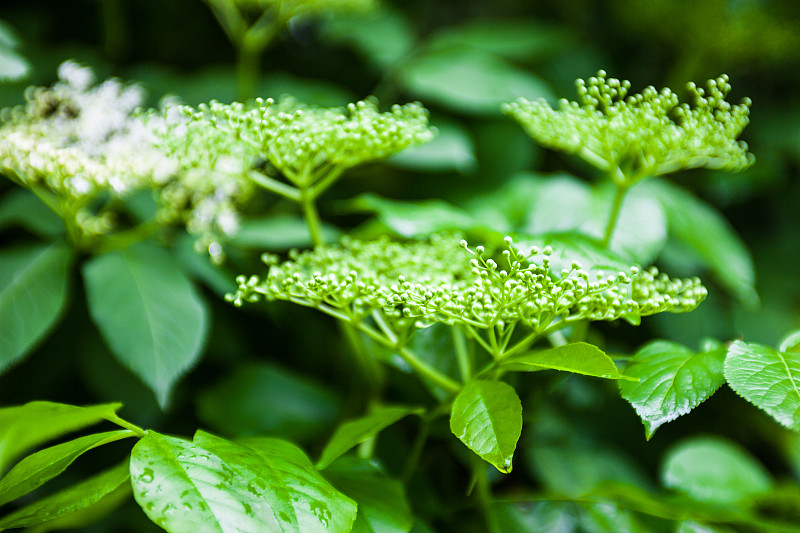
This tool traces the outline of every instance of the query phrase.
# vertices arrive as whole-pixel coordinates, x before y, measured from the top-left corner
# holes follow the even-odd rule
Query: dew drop
[[[154,474],[153,470],[149,468],[145,468],[142,473],[138,478],[138,480],[144,483],[150,483],[152,482],[154,478]]]
[[[191,512],[192,508],[191,504],[187,503],[184,503],[183,506],[184,509]]]
[[[280,519],[286,522],[290,522],[290,518],[289,515],[284,512],[280,512],[279,515]]]
[[[247,503],[243,502],[243,506],[244,510],[247,515],[253,515],[253,512],[251,506]]]

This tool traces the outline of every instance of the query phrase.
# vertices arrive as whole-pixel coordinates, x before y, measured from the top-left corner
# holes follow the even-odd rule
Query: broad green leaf
[[[412,414],[418,414],[423,410],[415,407],[396,406],[392,407],[382,407],[363,417],[345,422],[338,428],[325,447],[317,464],[317,468],[323,469],[330,465],[333,461],[354,447],[374,436],[387,427]]]
[[[119,404],[104,404],[84,407],[48,402],[38,401],[19,406],[0,409],[0,476],[20,454],[33,447],[65,434],[97,423],[103,420],[115,417],[115,412],[123,406]]]
[[[585,182],[566,174],[556,174],[539,180],[535,191],[529,201],[528,211],[520,231],[531,234],[542,234],[557,233],[575,230],[585,224],[592,212],[593,200],[592,190]]]
[[[521,402],[514,389],[508,384],[498,381],[475,380],[467,384],[455,398],[451,412],[450,427],[453,434],[478,455],[504,473],[511,473],[513,454],[522,429],[522,409]]]
[[[717,275],[724,285],[745,303],[754,305],[759,301],[754,286],[755,275],[752,258],[745,245],[721,214],[711,206],[690,193],[664,179],[653,179],[641,184],[643,191],[660,201],[666,214],[670,234],[682,243],[695,254]]]
[[[0,372],[17,361],[45,336],[55,324],[63,311],[67,295],[69,267],[73,256],[72,250],[62,244],[28,246],[0,251]]]
[[[409,22],[400,12],[383,7],[366,14],[354,16],[338,16],[329,18],[323,25],[322,32],[323,37],[329,40],[348,44],[359,50],[362,54],[376,65],[383,68],[389,67],[404,57],[412,48],[416,40],[413,28]]]
[[[704,524],[693,521],[681,521],[678,526],[675,533],[733,533],[733,530],[715,525]]]
[[[369,461],[352,457],[342,457],[325,469],[324,475],[336,488],[356,502],[358,506],[358,514],[351,533],[407,533],[413,525],[413,515],[406,500],[402,484],[386,476],[379,468]]]
[[[462,210],[441,200],[423,200],[408,202],[386,199],[370,192],[359,196],[350,202],[350,208],[356,211],[362,211],[375,212],[383,223],[399,235],[405,237],[417,237],[426,236],[439,231],[457,229],[466,230],[480,224]]]
[[[516,68],[495,55],[475,49],[459,47],[440,50],[431,50],[426,53],[417,55],[403,63],[398,73],[399,80],[408,90],[426,101],[441,105],[455,111],[473,115],[499,115],[501,105],[521,97],[531,100],[542,97],[548,98],[552,96],[551,90],[543,80],[528,72]]]
[[[61,473],[77,458],[84,453],[94,448],[126,438],[136,436],[133,432],[126,430],[114,431],[83,436],[76,439],[41,450],[24,458],[11,469],[4,477],[0,478],[0,506],[32,491]]]
[[[255,439],[239,444],[202,432],[197,433],[193,442],[163,435],[151,431],[134,447],[130,466],[134,497],[150,519],[167,531],[201,533],[231,531],[309,532],[313,533],[349,531],[356,516],[356,505],[337,491],[318,474],[301,450],[287,442],[274,439]]]
[[[648,344],[636,352],[625,368],[625,374],[640,381],[620,381],[620,395],[631,404],[644,423],[647,439],[651,438],[658,427],[689,412],[711,396],[725,381],[723,370],[726,351],[725,347],[720,345],[714,346],[708,351],[697,352],[677,343],[659,340]]]
[[[662,479],[665,486],[675,489],[699,501],[722,504],[734,504],[769,491],[773,484],[765,467],[743,449],[727,440],[715,437],[695,437],[687,440],[673,447],[668,453],[662,468]]]
[[[442,48],[454,46],[466,46],[479,49],[512,59],[528,59],[543,56],[566,45],[567,37],[561,28],[532,20],[500,19],[488,19],[481,17],[468,20],[465,24],[447,29],[436,34],[429,45],[434,48]]]
[[[800,431],[800,352],[781,352],[763,345],[742,342],[737,340],[730,344],[724,367],[725,376],[731,388],[738,394],[765,411],[783,425],[796,431]]]
[[[493,503],[492,510],[501,532],[518,533],[575,533],[577,527],[575,513],[575,506],[570,502],[544,502],[532,501],[515,503],[499,502]]]
[[[167,405],[171,389],[176,379],[198,360],[206,334],[208,312],[205,304],[173,259],[165,250],[147,245],[138,245],[128,249],[94,257],[85,264],[83,270],[90,313],[116,357],[154,391],[162,408]]]
[[[336,420],[340,403],[337,397],[316,383],[302,376],[296,375],[273,365],[262,363],[254,363],[239,366],[229,375],[198,395],[197,400],[199,418],[210,426],[230,435],[266,434],[296,441],[306,440],[330,429],[330,425]]]
[[[312,242],[307,224],[302,217],[288,215],[279,215],[258,219],[251,219],[242,221],[237,230],[227,241],[241,247],[262,250],[284,251],[293,248],[302,248],[311,246]],[[328,242],[335,241],[339,238],[340,234],[339,230],[327,224],[322,224],[322,231],[323,239]]]
[[[439,132],[431,142],[407,148],[389,158],[387,162],[392,165],[416,171],[437,172],[455,171],[464,174],[474,171],[477,166],[473,142],[467,130],[455,122],[434,121],[433,124]]]
[[[545,350],[514,355],[504,360],[501,367],[513,371],[536,371],[546,369],[552,369],[608,379],[618,379],[623,378],[612,359],[596,346],[582,342],[577,342]]]
[[[128,460],[88,479],[28,505],[0,519],[0,530],[13,528],[28,527],[58,519],[92,506],[127,483],[129,479],[129,469]]]
[[[131,483],[123,483],[117,488],[105,495],[91,505],[61,516],[53,520],[36,525],[26,529],[26,533],[44,533],[48,531],[58,531],[82,528],[94,524],[113,512],[132,496]]]
[[[0,228],[15,225],[19,225],[42,237],[52,237],[64,233],[64,225],[61,219],[38,198],[31,191],[24,189],[14,189],[5,195],[0,205]]]
[[[800,351],[800,330],[791,333],[787,335],[783,338],[779,344],[778,352],[796,352]]]

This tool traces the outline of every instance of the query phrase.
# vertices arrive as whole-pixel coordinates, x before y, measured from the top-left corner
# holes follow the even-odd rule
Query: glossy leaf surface
[[[17,457],[26,450],[62,435],[97,423],[105,419],[114,417],[121,404],[104,404],[93,406],[81,407],[57,403],[38,401],[19,406],[0,409],[0,474]]]
[[[126,430],[121,430],[83,436],[76,439],[41,450],[24,458],[11,469],[4,477],[0,478],[0,506],[30,492],[61,473],[76,459],[84,453],[92,449],[115,441],[134,436],[133,432]]]
[[[770,347],[736,340],[729,347],[724,369],[725,376],[731,388],[738,394],[765,411],[783,425],[796,431],[800,431],[800,352],[780,352]]]
[[[0,530],[12,528],[27,527],[58,519],[90,507],[95,504],[127,483],[129,479],[128,464],[127,460],[119,465],[103,472],[88,479],[28,505],[0,519]]]
[[[625,374],[640,381],[620,381],[620,394],[632,405],[644,423],[647,439],[651,438],[658,427],[689,412],[711,396],[725,381],[723,370],[725,351],[724,346],[716,346],[709,351],[697,352],[677,343],[659,340],[648,344],[636,352],[625,368]]]
[[[522,430],[522,409],[521,402],[514,389],[508,384],[498,381],[475,380],[467,384],[455,398],[451,412],[450,427],[453,434],[475,453],[504,473],[510,473],[512,469],[512,458]]]
[[[131,460],[131,476],[135,499],[152,521],[171,532],[192,531],[196,533],[242,531],[331,533],[349,531],[356,516],[356,505],[321,477],[301,450],[288,442],[275,439],[250,439],[238,444],[201,431],[197,433],[193,442],[150,432],[135,446]]]
[[[564,371],[596,377],[611,379],[619,379],[623,376],[619,373],[613,360],[601,350],[595,346],[584,342],[577,342],[545,350],[525,353],[507,358],[502,363],[503,368],[516,371],[534,371],[548,369]]]

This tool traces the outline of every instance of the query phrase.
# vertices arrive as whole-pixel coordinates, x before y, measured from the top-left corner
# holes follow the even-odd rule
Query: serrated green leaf
[[[57,403],[38,401],[19,406],[0,409],[0,475],[24,451],[62,435],[97,423],[103,420],[115,417],[115,412],[123,406],[119,404],[105,404],[83,407]]]
[[[402,406],[383,407],[363,417],[343,423],[335,432],[325,447],[317,464],[317,468],[323,469],[330,465],[333,461],[351,449],[377,434],[387,427],[412,414],[418,414],[422,412],[421,408]]]
[[[689,192],[663,179],[653,179],[641,184],[642,190],[661,203],[666,214],[670,234],[686,246],[695,254],[717,275],[724,285],[746,304],[753,305],[757,304],[758,298],[754,288],[755,275],[752,257],[744,243],[718,211]]]
[[[734,504],[769,491],[773,483],[766,469],[744,449],[726,440],[715,437],[694,437],[675,446],[668,452],[662,470],[662,479],[665,486],[675,489],[699,501],[722,504]]]
[[[13,528],[28,527],[58,519],[92,506],[124,485],[129,480],[129,467],[127,460],[116,466],[68,488],[30,504],[0,519],[0,530]]]
[[[501,368],[513,371],[534,371],[546,369],[552,369],[596,377],[611,379],[618,379],[626,377],[621,375],[612,359],[596,346],[582,342],[577,342],[545,350],[520,354],[509,357],[502,362]]]
[[[768,413],[781,424],[796,431],[800,431],[800,352],[780,352],[763,345],[742,342],[737,340],[729,346],[724,368],[725,376],[731,388],[742,397]]]
[[[626,271],[630,269],[631,264],[617,254],[602,247],[597,239],[574,232],[556,234],[548,234],[536,236],[524,235],[515,240],[515,246],[525,254],[531,247],[536,246],[541,250],[546,246],[552,246],[553,253],[550,257],[551,270],[570,269],[572,261],[578,261],[586,272],[600,273]]]
[[[0,506],[32,491],[63,472],[72,462],[85,452],[97,447],[126,438],[136,436],[133,432],[126,430],[120,430],[85,436],[41,450],[24,458],[11,469],[4,477],[0,478]]]
[[[239,225],[237,231],[227,239],[231,243],[244,248],[255,248],[259,250],[285,251],[294,248],[303,248],[311,246],[312,242],[307,223],[303,218],[289,215],[279,215],[264,218],[244,220]],[[340,231],[329,224],[322,224],[323,239],[327,242],[336,241],[340,235]]]
[[[275,439],[251,439],[236,443],[199,431],[192,442],[150,432],[134,448],[131,459],[131,475],[134,497],[150,519],[166,530],[174,533],[189,531],[196,533],[231,531],[251,531],[329,533],[350,531],[356,515],[356,505],[322,478],[302,451],[288,442]]]
[[[778,352],[796,352],[800,351],[800,330],[789,333],[783,338],[779,344]]]
[[[342,457],[325,469],[324,475],[336,488],[356,502],[358,506],[358,514],[351,533],[407,533],[413,525],[413,516],[405,496],[402,484],[388,477],[373,463],[364,459],[352,457]]]
[[[443,172],[454,171],[464,174],[474,171],[477,166],[473,142],[467,130],[456,122],[448,121],[434,121],[432,125],[436,127],[437,134],[432,141],[419,145],[410,147],[390,157],[387,161],[391,165],[416,171],[435,172]]]
[[[0,372],[21,358],[54,326],[63,311],[67,296],[69,266],[73,257],[72,249],[60,244],[28,246],[0,251]]]
[[[480,224],[462,210],[441,200],[422,200],[409,202],[386,199],[371,193],[366,193],[349,202],[351,210],[374,212],[384,224],[399,235],[407,238],[426,236],[439,231],[457,229],[466,230]]]
[[[474,115],[499,115],[501,104],[523,97],[533,100],[541,97],[548,98],[552,96],[551,90],[544,81],[534,75],[513,66],[493,54],[465,47],[456,47],[442,50],[431,50],[403,63],[398,73],[399,80],[408,90],[424,100],[438,104],[458,112]]]
[[[207,390],[197,396],[198,416],[202,421],[231,436],[258,434],[266,434],[296,441],[302,441],[327,431],[337,418],[340,403],[337,397],[316,383],[302,376],[294,374],[274,365],[255,363],[240,366]]]
[[[167,405],[171,389],[176,379],[198,360],[206,334],[208,312],[205,304],[173,259],[165,250],[148,245],[138,245],[125,250],[94,257],[84,265],[83,272],[91,317],[97,325],[115,356],[153,390],[162,408]]]
[[[455,398],[451,412],[450,427],[453,434],[475,453],[504,473],[510,473],[512,469],[512,458],[522,430],[522,409],[521,402],[514,389],[508,384],[498,381],[475,380],[467,384]]]
[[[710,351],[696,352],[682,345],[667,341],[657,340],[648,344],[636,352],[625,368],[625,374],[633,378],[639,378],[638,382],[620,381],[620,395],[631,404],[644,423],[647,439],[651,438],[658,427],[689,412],[711,396],[725,381],[723,370],[726,351],[723,346],[715,346]]]
[[[33,193],[28,190],[19,188],[11,191],[5,195],[0,203],[0,228],[15,225],[21,226],[42,237],[51,237],[64,233],[64,225],[62,220]]]

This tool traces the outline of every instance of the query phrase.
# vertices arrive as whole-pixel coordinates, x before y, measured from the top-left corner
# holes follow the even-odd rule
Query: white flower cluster
[[[490,328],[500,324],[509,325],[520,322],[539,332],[558,320],[614,320],[622,318],[637,324],[640,317],[661,312],[685,312],[694,309],[707,295],[699,279],[673,280],[653,269],[643,270],[633,266],[628,272],[588,275],[576,261],[570,268],[556,273],[550,270],[551,249],[532,250],[530,256],[522,256],[508,237],[504,251],[494,260],[481,245],[473,249],[451,237],[434,236],[430,241],[400,243],[383,240],[371,242],[347,241],[337,246],[325,246],[291,256],[289,261],[279,263],[274,256],[264,256],[270,270],[266,278],[239,276],[239,291],[229,298],[236,305],[265,298],[285,300],[311,307],[338,312],[351,319],[361,320],[373,310],[381,310],[394,320],[421,326],[434,322]]]
[[[504,112],[518,121],[530,136],[543,145],[580,156],[603,171],[622,169],[629,180],[665,174],[687,168],[706,167],[737,171],[748,167],[754,160],[745,143],[736,139],[749,122],[750,99],[744,99],[741,104],[733,105],[725,100],[731,88],[726,75],[707,81],[707,90],[690,83],[688,87],[693,96],[693,104],[679,104],[678,96],[666,88],[659,91],[650,86],[640,93],[629,96],[630,82],[607,77],[603,70],[595,77],[576,81],[580,102],[560,101],[558,109],[554,109],[544,100],[533,102],[522,99],[504,106]]]

